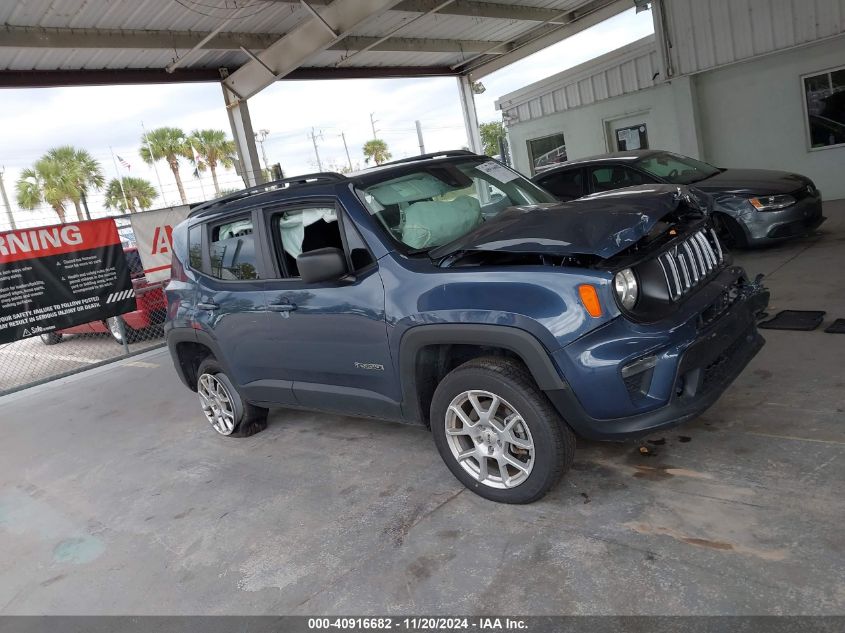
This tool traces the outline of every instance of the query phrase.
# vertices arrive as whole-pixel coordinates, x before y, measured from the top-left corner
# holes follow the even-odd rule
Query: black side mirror
[[[348,273],[344,252],[340,249],[332,247],[325,247],[300,254],[296,259],[301,279],[307,283],[316,283],[340,279]]]

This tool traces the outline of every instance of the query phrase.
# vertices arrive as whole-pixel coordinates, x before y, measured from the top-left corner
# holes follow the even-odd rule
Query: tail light
[[[185,272],[184,266],[174,252],[171,261],[171,280],[183,282],[189,281]]]

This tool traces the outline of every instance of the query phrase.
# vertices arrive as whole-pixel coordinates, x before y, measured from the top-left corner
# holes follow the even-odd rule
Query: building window
[[[615,129],[617,151],[626,151],[642,149],[646,149],[649,147],[648,143],[647,130],[645,123],[636,125]]]
[[[535,174],[567,160],[567,156],[564,135],[561,133],[527,141],[529,156],[531,163],[531,173]]]
[[[810,76],[803,77],[810,143],[811,148],[819,148],[845,144],[845,67],[839,69]]]

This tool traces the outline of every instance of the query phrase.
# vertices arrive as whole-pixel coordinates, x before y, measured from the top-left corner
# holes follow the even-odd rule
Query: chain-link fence
[[[135,309],[115,317],[78,324],[69,328],[47,332],[0,345],[0,395],[71,374],[163,345],[163,327],[167,307],[164,289],[168,281],[148,282],[128,217],[115,218],[135,293]]]

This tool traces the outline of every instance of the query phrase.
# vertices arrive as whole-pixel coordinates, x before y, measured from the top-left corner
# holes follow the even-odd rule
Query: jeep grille
[[[724,260],[724,254],[714,229],[701,229],[657,258],[663,272],[670,297],[673,301],[679,299],[686,294],[714,271],[720,267]]]

